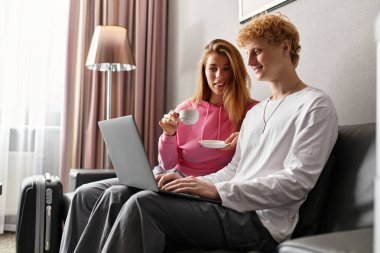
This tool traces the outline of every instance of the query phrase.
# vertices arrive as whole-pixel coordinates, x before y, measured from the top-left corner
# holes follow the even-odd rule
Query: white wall
[[[240,26],[238,19],[238,1],[234,0],[171,0],[169,3],[169,33],[168,38],[167,85],[166,108],[170,109],[183,100],[193,95],[196,85],[197,65],[203,51],[204,46],[213,39],[218,38],[222,38],[228,40],[236,45],[235,36]]]
[[[302,48],[298,73],[302,80],[308,84],[322,89],[330,95],[335,103],[339,118],[339,124],[349,124],[375,122],[376,80],[375,67],[376,55],[374,33],[374,23],[376,15],[380,10],[380,0],[322,0],[318,1],[310,0],[296,0],[276,10],[281,12],[289,17],[299,30]],[[169,5],[169,17],[167,90],[166,109],[170,109],[183,100],[193,95],[196,85],[196,75],[197,63],[206,44],[212,39],[221,38],[228,40],[236,45],[236,36],[241,25],[238,20],[238,0],[170,0]],[[256,81],[251,70],[249,70],[252,80],[252,97],[263,101],[270,94],[268,86],[264,83]],[[245,52],[241,51],[246,61]]]

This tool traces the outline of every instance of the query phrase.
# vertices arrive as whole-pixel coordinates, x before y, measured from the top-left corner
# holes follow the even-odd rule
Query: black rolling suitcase
[[[51,176],[48,174],[34,176],[25,178],[22,182],[18,210],[16,237],[16,253],[53,253],[58,252],[62,233],[62,184],[57,176]]]

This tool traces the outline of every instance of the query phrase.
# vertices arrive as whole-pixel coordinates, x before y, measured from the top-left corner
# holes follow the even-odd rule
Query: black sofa
[[[315,231],[314,235],[303,236],[281,243],[278,248],[278,253],[303,253],[310,252],[314,253],[331,252],[344,252],[373,253],[373,247],[374,201],[374,186],[376,167],[376,128],[375,123],[344,126],[339,127],[339,132],[338,139],[333,149],[331,157],[335,157],[335,161],[329,176],[329,181],[326,187],[325,199],[321,203],[321,212],[315,221]]]
[[[300,219],[291,239],[280,244],[278,248],[278,253],[313,253],[336,252],[356,252],[361,253],[372,252],[373,245],[374,199],[374,182],[376,166],[376,154],[375,147],[376,141],[375,132],[376,128],[375,123],[340,126],[338,138],[331,155],[315,187],[310,193],[300,210]],[[89,170],[77,169],[71,171],[70,178],[72,190],[84,183],[116,176],[113,171],[105,170]],[[225,250],[182,249],[170,252],[191,253],[204,253],[208,252],[221,253],[234,252]],[[66,193],[64,197],[65,214],[71,202],[72,193]],[[258,253],[258,251],[250,251],[249,253]]]

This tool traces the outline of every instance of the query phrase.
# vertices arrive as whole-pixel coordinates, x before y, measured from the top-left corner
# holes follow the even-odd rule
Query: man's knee
[[[137,193],[132,196],[126,203],[123,208],[125,213],[141,216],[148,216],[152,219],[165,219],[168,213],[168,210],[173,209],[173,205],[175,198],[170,197],[159,193],[146,190]]]
[[[105,190],[104,194],[103,194],[102,198],[114,202],[124,202],[134,194],[134,191],[130,188],[126,186],[122,185],[114,185]]]
[[[154,192],[146,190],[138,192],[132,196],[131,197],[126,204],[127,207],[125,208],[132,209],[140,208],[144,209],[149,210],[151,206],[158,202],[158,194]]]

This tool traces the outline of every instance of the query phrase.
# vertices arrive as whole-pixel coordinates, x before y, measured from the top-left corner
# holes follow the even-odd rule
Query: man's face
[[[254,39],[245,47],[248,57],[248,64],[254,72],[257,80],[262,81],[274,81],[277,79],[280,72],[285,63],[288,54],[285,54],[285,49],[283,44],[278,45],[273,45],[269,44],[266,40],[262,39]]]

